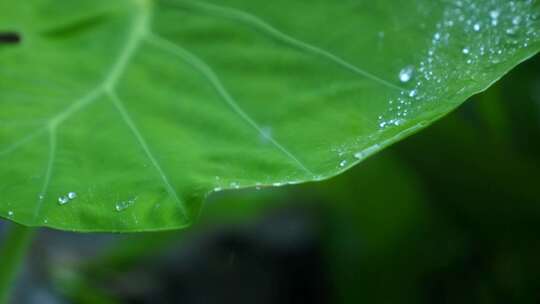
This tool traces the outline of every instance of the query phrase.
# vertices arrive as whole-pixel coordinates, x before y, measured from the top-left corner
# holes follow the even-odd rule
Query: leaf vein
[[[263,131],[259,124],[244,111],[226,89],[216,74],[208,64],[198,57],[176,44],[155,34],[149,34],[147,40],[154,45],[181,58],[187,62],[200,72],[203,75],[216,91],[221,98],[232,108],[234,112],[250,125],[262,136],[269,141],[279,150],[289,158],[303,171],[313,176],[315,174],[304,165],[302,161],[276,140],[270,135]]]
[[[298,39],[291,36],[281,31],[262,19],[249,13],[238,9],[221,6],[200,1],[180,1],[192,8],[220,15],[226,18],[240,22],[259,30],[276,39],[292,46],[300,50],[317,55],[330,61],[356,74],[360,75],[387,87],[400,91],[404,89],[393,83],[363,69],[351,63],[329,51]],[[166,1],[164,3],[175,7],[179,7],[179,4]]]
[[[56,128],[52,127],[48,127],[49,139],[49,144],[48,159],[45,174],[44,181],[38,197],[38,203],[34,213],[34,223],[37,219],[37,218],[41,212],[43,202],[47,193],[51,179],[53,170],[54,162],[56,155],[57,142],[56,133]]]
[[[177,193],[174,189],[167,176],[161,166],[152,152],[145,139],[128,112],[122,101],[114,91],[112,91],[107,94],[111,99],[114,105],[120,114],[123,120],[135,137],[137,141],[141,146],[144,152],[148,158],[159,174],[168,192],[179,206],[184,217],[189,220],[187,211],[183,203],[180,199]]]

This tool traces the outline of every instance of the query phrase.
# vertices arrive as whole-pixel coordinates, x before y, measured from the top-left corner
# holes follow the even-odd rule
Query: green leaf
[[[269,2],[238,0],[216,1],[84,0],[68,1],[33,0],[0,4],[2,41],[0,47],[0,215],[26,225],[82,231],[137,231],[185,227],[198,216],[203,201],[210,192],[225,189],[292,184],[329,178],[340,173],[379,150],[430,124],[475,93],[483,90],[517,64],[540,50],[540,8],[537,1],[475,0],[450,1],[410,0],[393,3],[386,1],[275,1]]]

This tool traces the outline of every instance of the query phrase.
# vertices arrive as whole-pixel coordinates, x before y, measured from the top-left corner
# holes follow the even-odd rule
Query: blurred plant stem
[[[0,246],[0,304],[8,303],[10,294],[14,285],[16,277],[22,268],[23,262],[25,258],[36,230],[33,228],[26,227],[15,223],[11,223],[6,235]]]

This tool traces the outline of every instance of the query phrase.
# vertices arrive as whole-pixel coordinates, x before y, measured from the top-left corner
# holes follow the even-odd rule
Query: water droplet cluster
[[[234,179],[230,179],[226,177],[216,176],[214,178],[215,180],[212,186],[212,192],[220,192],[229,189],[246,189],[253,188],[256,190],[261,190],[271,185],[277,187],[287,185],[292,185],[301,183],[302,181],[290,176],[285,176],[284,179],[286,181],[276,181],[268,177],[262,181],[253,182],[251,181],[245,181]]]
[[[77,194],[74,192],[70,192],[65,195],[63,195],[58,198],[58,202],[60,205],[64,205],[77,198]],[[40,198],[41,199],[42,199],[41,195]]]
[[[421,110],[433,103],[447,101],[448,96],[463,92],[477,84],[476,79],[485,79],[492,67],[504,62],[521,49],[528,47],[531,43],[540,41],[540,10],[537,0],[510,1],[506,0],[456,0],[449,2],[444,11],[442,19],[434,27],[427,49],[423,50],[419,62],[402,67],[397,73],[397,78],[404,89],[388,101],[388,110],[378,117],[378,128],[384,129],[401,125]],[[452,88],[448,88],[451,82]]]
[[[360,137],[356,139],[351,142],[334,147],[332,151],[338,155],[339,159],[337,166],[338,169],[342,170],[347,168],[352,165],[354,165],[357,161],[362,160],[374,153],[382,148],[381,144],[371,144],[375,142],[378,142],[378,138],[376,134],[374,135],[370,135],[366,137]],[[368,147],[361,151],[356,150],[359,145],[363,147],[368,146]]]

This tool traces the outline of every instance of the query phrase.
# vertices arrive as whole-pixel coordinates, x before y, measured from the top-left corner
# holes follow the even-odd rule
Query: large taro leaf
[[[374,0],[256,1],[238,0],[206,1],[84,0],[71,1],[31,0],[0,2],[0,215],[23,224],[81,231],[135,231],[177,228],[189,224],[198,214],[202,202],[209,193],[225,189],[282,185],[323,179],[334,176],[382,148],[428,125],[495,81],[514,66],[540,50],[540,6],[536,1],[482,0],[410,0],[398,1]]]

